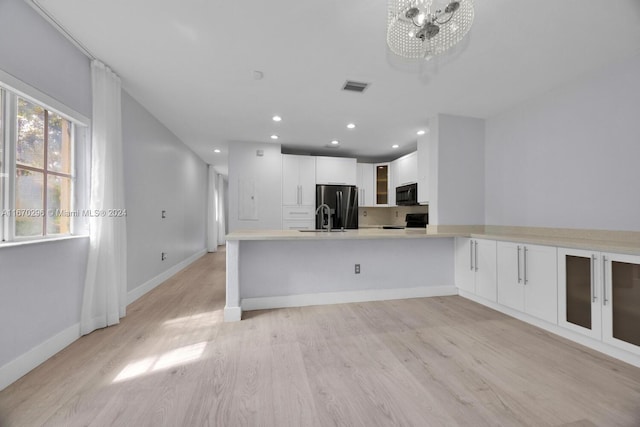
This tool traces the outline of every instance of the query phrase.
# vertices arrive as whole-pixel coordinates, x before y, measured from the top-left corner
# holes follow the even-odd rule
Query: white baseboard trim
[[[434,287],[425,287],[352,291],[305,294],[282,296],[250,298],[244,298],[241,302],[242,311],[260,310],[265,309],[319,305],[374,301],[428,297],[457,295],[458,293],[456,286],[438,286]]]
[[[501,305],[495,302],[487,300],[465,291],[459,289],[459,294],[463,297],[530,324],[562,337],[600,352],[640,368],[640,356],[634,354],[578,333],[518,311]]]
[[[80,324],[78,323],[62,331],[6,364],[0,368],[0,391],[4,389],[60,351],[72,343],[80,337]]]
[[[132,303],[156,287],[194,262],[203,256],[207,253],[207,249],[203,249],[177,264],[127,293],[127,305]]]
[[[224,310],[223,315],[224,322],[231,322],[240,321],[242,316],[242,308],[240,307],[233,307],[225,306]]]

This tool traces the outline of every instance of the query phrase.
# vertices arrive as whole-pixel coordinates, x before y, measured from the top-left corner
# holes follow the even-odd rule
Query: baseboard
[[[242,308],[238,307],[233,307],[225,306],[223,314],[224,322],[232,322],[239,321],[241,320],[242,312]]]
[[[0,391],[4,389],[60,351],[72,343],[80,337],[80,324],[78,323],[64,330],[11,361],[0,368]]]
[[[127,304],[131,304],[138,299],[159,285],[203,256],[207,253],[207,249],[202,249],[202,250],[173,266],[164,272],[158,275],[132,290],[127,293]]]
[[[306,294],[283,296],[248,298],[242,299],[241,303],[242,311],[258,310],[265,309],[319,305],[388,300],[440,296],[458,295],[457,287],[451,286],[437,286],[435,287],[425,287],[371,290],[337,292]]]
[[[494,302],[484,299],[466,291],[460,290],[458,295],[483,305],[527,323],[531,324],[554,334],[575,342],[637,367],[640,367],[640,356],[634,354],[581,334],[564,328],[556,324],[553,324]]]

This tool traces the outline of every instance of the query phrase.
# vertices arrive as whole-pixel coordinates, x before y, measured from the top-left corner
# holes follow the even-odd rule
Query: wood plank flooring
[[[121,324],[85,336],[0,393],[0,427],[27,426],[457,426],[640,426],[640,370],[459,297],[442,297],[248,312],[242,322],[223,324],[225,252],[209,254],[131,305]]]

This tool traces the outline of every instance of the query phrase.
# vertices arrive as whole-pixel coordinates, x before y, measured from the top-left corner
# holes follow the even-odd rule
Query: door
[[[359,206],[364,207],[370,207],[374,206],[374,164],[358,163],[358,183],[357,183],[359,194],[358,193],[359,202]]]
[[[282,179],[283,197],[282,205],[300,205],[301,203],[300,197],[299,174],[299,157],[303,156],[289,155],[283,155],[282,162],[282,167],[283,175]]]
[[[602,291],[603,341],[636,354],[640,354],[640,257],[628,255],[607,253],[602,255],[601,261],[603,282]]]
[[[557,251],[555,247],[534,245],[525,245],[521,253],[522,260],[521,264],[524,287],[524,293],[525,311],[526,313],[557,325]]]
[[[599,340],[602,338],[601,329],[601,288],[600,261],[600,253],[576,249],[558,248],[558,257],[557,261],[558,271],[558,324],[564,327]]]
[[[315,158],[311,156],[298,156],[298,165],[299,167],[298,180],[300,188],[300,204],[306,206],[315,206],[316,192],[316,172],[315,167],[316,165]]]
[[[390,189],[389,176],[389,163],[383,164],[375,164],[375,206],[389,206],[389,193]]]
[[[475,283],[475,291],[477,295],[488,300],[495,302],[497,301],[497,288],[496,265],[496,241],[488,240],[475,239],[474,243]]]
[[[475,294],[475,278],[474,255],[472,241],[472,239],[466,238],[455,238],[455,282],[457,287],[461,290]]]
[[[524,311],[524,295],[523,274],[520,259],[520,255],[524,249],[524,245],[510,242],[497,242],[497,301],[501,304],[520,311]]]

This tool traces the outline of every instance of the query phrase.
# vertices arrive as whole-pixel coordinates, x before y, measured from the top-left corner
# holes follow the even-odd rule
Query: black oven
[[[396,187],[396,204],[399,206],[418,205],[417,183]]]

